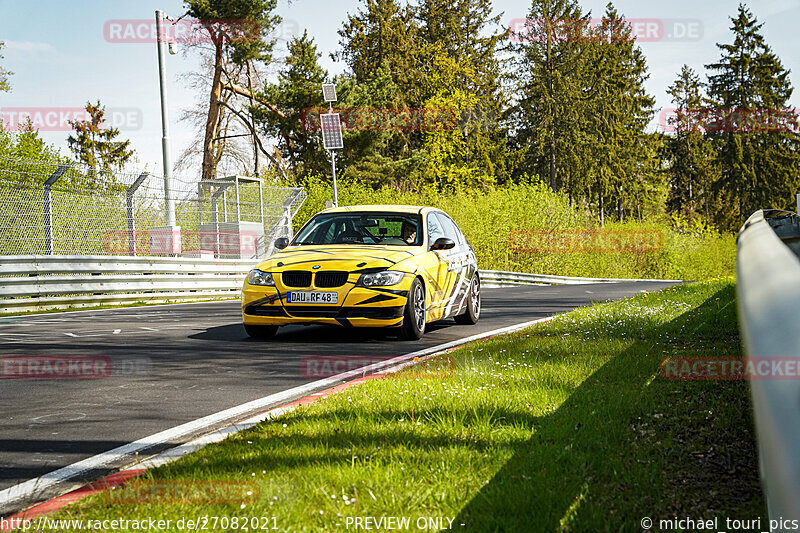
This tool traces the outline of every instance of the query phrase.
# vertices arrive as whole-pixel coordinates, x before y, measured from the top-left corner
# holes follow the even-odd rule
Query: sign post
[[[329,113],[320,115],[320,123],[324,148],[329,151],[331,159],[334,196],[334,206],[338,207],[338,195],[336,179],[336,165],[335,160],[336,154],[334,150],[343,149],[343,142],[340,117],[338,113],[333,113],[332,103],[337,101],[337,98],[334,84],[323,84],[322,86],[324,101],[329,103]]]

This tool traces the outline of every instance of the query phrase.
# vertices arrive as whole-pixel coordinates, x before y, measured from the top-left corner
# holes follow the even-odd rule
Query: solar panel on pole
[[[335,86],[334,84],[322,84],[323,96],[325,102],[336,102],[337,98]]]
[[[324,148],[327,150],[343,149],[343,141],[341,127],[340,117],[338,113],[320,114],[320,121]]]

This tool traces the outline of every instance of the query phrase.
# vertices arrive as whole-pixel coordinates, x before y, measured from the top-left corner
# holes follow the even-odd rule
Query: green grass
[[[273,517],[281,531],[345,531],[346,517],[369,516],[450,517],[456,531],[641,531],[640,520],[680,517],[764,517],[747,383],[667,381],[657,376],[660,360],[667,356],[740,355],[732,279],[722,279],[678,287],[617,302],[581,309],[518,333],[468,345],[448,354],[455,362],[454,372],[429,376],[418,371],[368,382],[239,434],[168,465],[148,472],[141,483],[248,482],[254,491],[253,501],[232,504],[114,504],[99,494],[60,511],[57,518],[177,518],[204,516]]]

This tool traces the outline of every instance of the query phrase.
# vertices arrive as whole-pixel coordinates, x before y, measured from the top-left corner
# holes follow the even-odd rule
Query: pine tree
[[[223,122],[223,90],[250,96],[249,91],[227,85],[223,79],[224,58],[228,57],[233,64],[241,66],[254,61],[268,63],[271,59],[272,50],[275,41],[265,38],[282,19],[273,13],[277,5],[277,0],[184,0],[188,10],[187,14],[197,19],[203,26],[213,49],[213,66],[208,108],[203,147],[202,178],[206,180],[216,178],[216,166],[219,156],[216,145]]]
[[[98,179],[97,173],[98,169],[106,173],[111,170],[121,170],[133,154],[129,140],[121,141],[115,141],[120,132],[117,128],[103,126],[104,118],[104,108],[98,100],[95,105],[88,101],[85,109],[89,115],[89,120],[70,120],[69,123],[75,132],[75,136],[70,135],[67,140],[69,148],[75,155],[78,160],[89,166],[91,179]]]
[[[511,37],[518,43],[516,47],[518,62],[515,70],[519,80],[517,103],[510,114],[516,126],[516,141],[525,153],[524,170],[546,177],[553,191],[564,190],[575,193],[582,187],[579,181],[584,174],[582,170],[585,154],[581,153],[583,142],[581,138],[586,126],[582,123],[586,114],[585,88],[589,85],[586,78],[590,66],[587,62],[588,44],[585,31],[588,26],[588,16],[583,14],[575,0],[533,0],[523,31]]]
[[[703,113],[704,98],[702,94],[700,78],[694,70],[684,65],[677,79],[669,88],[667,92],[671,95],[674,108],[674,116],[670,118],[668,128],[674,134],[666,139],[664,159],[668,166],[669,196],[667,207],[669,211],[691,219],[700,216],[707,222],[711,222],[712,210],[715,204],[712,194],[712,185],[720,177],[714,148],[704,134]]]
[[[414,15],[420,24],[420,38],[425,43],[436,46],[451,60],[465,67],[462,72],[450,81],[455,84],[453,88],[468,93],[497,98],[500,87],[500,70],[497,53],[500,46],[507,36],[505,32],[498,32],[494,29],[499,25],[499,15],[492,17],[492,6],[490,0],[422,0]]]
[[[322,173],[326,171],[327,156],[321,145],[317,129],[319,113],[323,104],[321,86],[328,77],[328,73],[319,65],[318,60],[321,55],[313,39],[309,37],[307,31],[300,37],[294,38],[288,45],[289,54],[285,62],[285,67],[278,75],[278,84],[266,84],[263,92],[264,98],[273,103],[281,111],[281,115],[263,106],[257,106],[253,111],[256,120],[260,123],[266,134],[278,140],[279,149],[296,176],[303,176],[313,173]]]
[[[591,88],[589,92],[591,96],[587,142],[591,151],[587,172],[589,189],[597,202],[599,214],[602,220],[608,212],[615,212],[620,219],[629,214],[639,216],[643,213],[659,209],[659,190],[663,189],[657,169],[657,148],[654,137],[646,133],[646,127],[653,114],[654,99],[645,91],[644,84],[649,76],[644,56],[632,35],[630,26],[610,2],[592,41],[592,53],[588,55],[592,66],[590,77]]]
[[[724,200],[718,215],[718,224],[731,230],[739,226],[753,211],[764,208],[785,208],[793,204],[800,174],[800,137],[797,132],[797,115],[786,108],[793,91],[788,72],[768,45],[760,32],[763,26],[744,5],[740,5],[736,18],[732,18],[733,44],[717,44],[723,55],[718,62],[705,66],[715,73],[708,76],[710,102],[717,116],[709,136],[718,150],[722,176],[716,189],[717,195]],[[779,117],[777,126],[766,126],[763,117]]]
[[[403,88],[406,95],[404,104],[411,106],[419,105],[420,101],[412,99],[420,78],[418,64],[420,57],[417,43],[419,28],[409,7],[400,5],[397,0],[362,0],[363,5],[356,15],[350,15],[339,32],[341,49],[333,58],[343,60],[349,67],[357,83],[365,83],[372,79],[383,65],[387,65],[394,83]]]

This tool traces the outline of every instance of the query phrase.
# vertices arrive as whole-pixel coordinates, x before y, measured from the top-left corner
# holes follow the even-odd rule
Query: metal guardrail
[[[748,361],[756,365],[761,361],[775,358],[800,360],[800,329],[798,325],[800,308],[800,217],[786,211],[758,211],[749,218],[739,233],[737,257],[737,295],[740,325]],[[759,452],[762,483],[766,496],[770,519],[800,520],[800,379],[773,380],[750,380]],[[784,531],[783,527],[771,531]]]
[[[96,256],[0,256],[0,313],[26,312],[53,309],[142,302],[155,303],[184,300],[237,299],[244,277],[254,265],[255,261],[215,259],[194,259],[167,257]],[[501,287],[527,285],[555,285],[617,282],[622,281],[655,281],[651,280],[623,280],[588,278],[575,278],[501,271],[482,270],[480,273],[484,287]]]
[[[223,259],[205,260],[164,257],[100,256],[0,256],[0,313],[26,312],[52,309],[143,302],[155,303],[169,301],[237,298],[244,278],[253,265],[254,261],[227,260]]]
[[[498,287],[506,287],[535,284],[546,285],[569,285],[603,283],[638,282],[660,282],[671,283],[680,282],[680,280],[635,279],[570,277],[523,273],[505,271],[481,270],[480,273],[482,285],[489,288]]]

